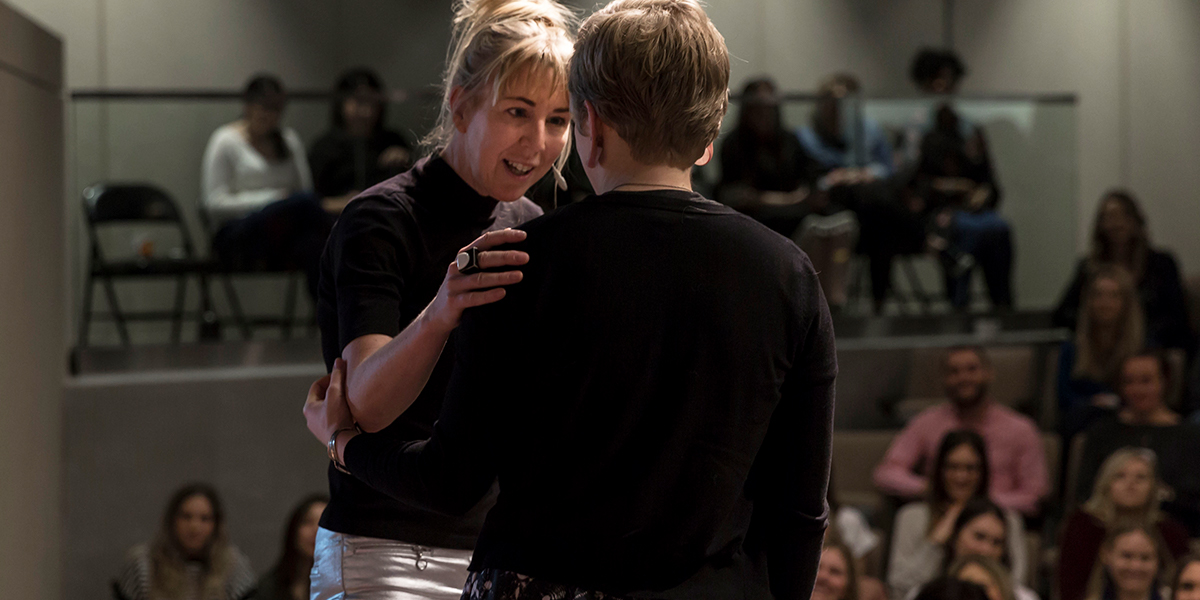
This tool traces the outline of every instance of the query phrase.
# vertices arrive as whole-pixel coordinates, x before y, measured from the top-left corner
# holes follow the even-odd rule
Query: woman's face
[[[1120,202],[1112,198],[1108,198],[1104,202],[1099,215],[1099,228],[1103,237],[1113,244],[1122,245],[1128,244],[1132,240],[1137,228],[1137,223],[1134,217],[1128,213]]]
[[[214,509],[208,498],[202,495],[193,495],[185,500],[180,506],[175,515],[174,522],[175,537],[184,553],[192,557],[201,555],[211,542],[216,527]]]
[[[954,556],[958,557],[972,555],[980,555],[1000,561],[1004,554],[1006,539],[1005,523],[995,515],[990,513],[984,513],[967,522],[954,541]]]
[[[846,559],[840,551],[834,548],[826,548],[822,553],[811,600],[840,600],[844,597],[849,581]]]
[[[951,500],[955,502],[964,502],[974,496],[980,485],[981,469],[983,460],[969,444],[961,444],[955,448],[947,455],[943,469],[943,478],[946,491]]]
[[[295,543],[302,556],[311,557],[314,555],[315,547],[315,542],[319,525],[320,518],[326,506],[325,502],[317,502],[309,507],[301,521],[296,533]]]
[[[1147,356],[1128,359],[1122,367],[1121,380],[1121,393],[1125,406],[1134,413],[1149,414],[1163,406],[1164,384],[1158,359]]]
[[[1117,471],[1109,491],[1112,501],[1119,509],[1126,510],[1140,509],[1148,503],[1153,484],[1153,473],[1151,467],[1146,461],[1136,458],[1130,458]]]
[[[992,577],[989,571],[978,564],[971,562],[960,569],[956,576],[959,580],[977,584],[984,588],[987,594],[989,600],[1003,600],[999,585]]]
[[[1148,593],[1153,587],[1159,566],[1157,553],[1154,544],[1143,531],[1132,531],[1116,538],[1111,549],[1102,556],[1102,560],[1118,590],[1125,592]]]
[[[347,131],[356,136],[365,136],[370,134],[374,129],[380,117],[383,99],[379,93],[367,86],[359,86],[354,93],[343,101],[341,108],[343,120]]]
[[[547,173],[567,142],[570,117],[566,88],[551,88],[548,72],[539,78],[528,74],[514,76],[499,96],[495,104],[491,103],[490,85],[485,85],[475,99],[459,99],[459,107],[455,114],[456,138],[450,144],[463,153],[463,160],[456,162],[456,169],[466,170],[458,174],[480,194],[501,201],[515,201]]]
[[[1115,279],[1104,277],[1095,280],[1090,288],[1090,311],[1093,322],[1100,325],[1112,325],[1118,322],[1124,309],[1124,301],[1119,283]]]
[[[1185,565],[1181,573],[1178,586],[1172,600],[1200,600],[1200,561],[1193,561]]]
[[[250,136],[256,138],[262,137],[279,129],[281,119],[286,103],[284,96],[280,94],[272,94],[258,100],[245,105],[245,118]]]

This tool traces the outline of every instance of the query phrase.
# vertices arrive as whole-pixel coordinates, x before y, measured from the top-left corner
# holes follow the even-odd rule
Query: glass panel
[[[962,117],[982,127],[986,134],[997,180],[1004,195],[999,210],[1012,226],[1015,245],[1014,284],[1017,308],[1029,310],[1053,308],[1071,275],[1075,262],[1076,202],[1078,178],[1078,150],[1076,146],[1076,105],[1069,99],[981,99],[959,98],[952,103]],[[863,115],[881,124],[894,145],[905,138],[905,131],[929,114],[936,101],[926,98],[880,98],[863,100]],[[810,122],[815,101],[790,99],[784,101],[781,107],[783,122],[789,129],[801,127]],[[927,290],[942,290],[936,267],[917,265]],[[738,105],[734,102],[723,124],[722,139],[737,125]],[[719,166],[715,160],[700,177],[712,185],[720,180]]]

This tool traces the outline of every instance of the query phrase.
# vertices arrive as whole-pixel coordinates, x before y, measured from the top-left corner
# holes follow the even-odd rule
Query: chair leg
[[[287,340],[291,339],[291,334],[294,323],[297,302],[296,297],[299,288],[298,281],[298,272],[293,272],[288,274],[288,284],[286,293],[283,320],[281,327],[281,335],[282,339]]]
[[[251,330],[241,306],[230,276],[228,273],[222,273],[221,278],[226,291],[226,295],[235,319],[242,332],[244,339],[249,340],[252,336]]]
[[[917,301],[923,312],[928,313],[930,310],[930,298],[925,292],[919,278],[911,259],[905,258],[901,262],[913,296]]]
[[[95,283],[90,267],[89,272],[86,278],[85,286],[83,292],[83,305],[78,337],[78,345],[81,349],[87,347],[90,330],[91,319],[93,311],[93,290]]]
[[[177,280],[174,308],[172,315],[171,343],[176,344],[180,344],[182,322],[187,279],[186,275],[178,275]]]
[[[124,316],[120,309],[111,277],[105,276],[103,282],[111,313],[117,328],[119,336],[124,346],[130,346],[131,344]]]

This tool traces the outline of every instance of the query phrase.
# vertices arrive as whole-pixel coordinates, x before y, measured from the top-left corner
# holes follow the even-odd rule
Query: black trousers
[[[234,271],[283,270],[298,269],[305,273],[308,293],[315,302],[319,277],[319,264],[321,255],[335,219],[322,208],[318,197],[310,193],[299,193],[270,204],[241,218],[225,223],[213,237],[213,251],[224,268]]]

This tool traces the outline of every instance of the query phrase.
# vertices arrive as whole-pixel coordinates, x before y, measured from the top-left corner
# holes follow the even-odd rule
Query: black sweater
[[[499,476],[500,493],[476,545],[472,569],[494,568],[611,594],[663,598],[808,598],[813,586],[825,524],[836,367],[833,326],[811,262],[790,241],[724,206],[687,192],[605,193],[527,224],[525,277],[501,302],[467,312],[460,327],[455,371],[431,439],[399,445],[379,435],[359,435],[348,444],[344,456],[350,470],[379,490],[450,513],[469,509]]]

